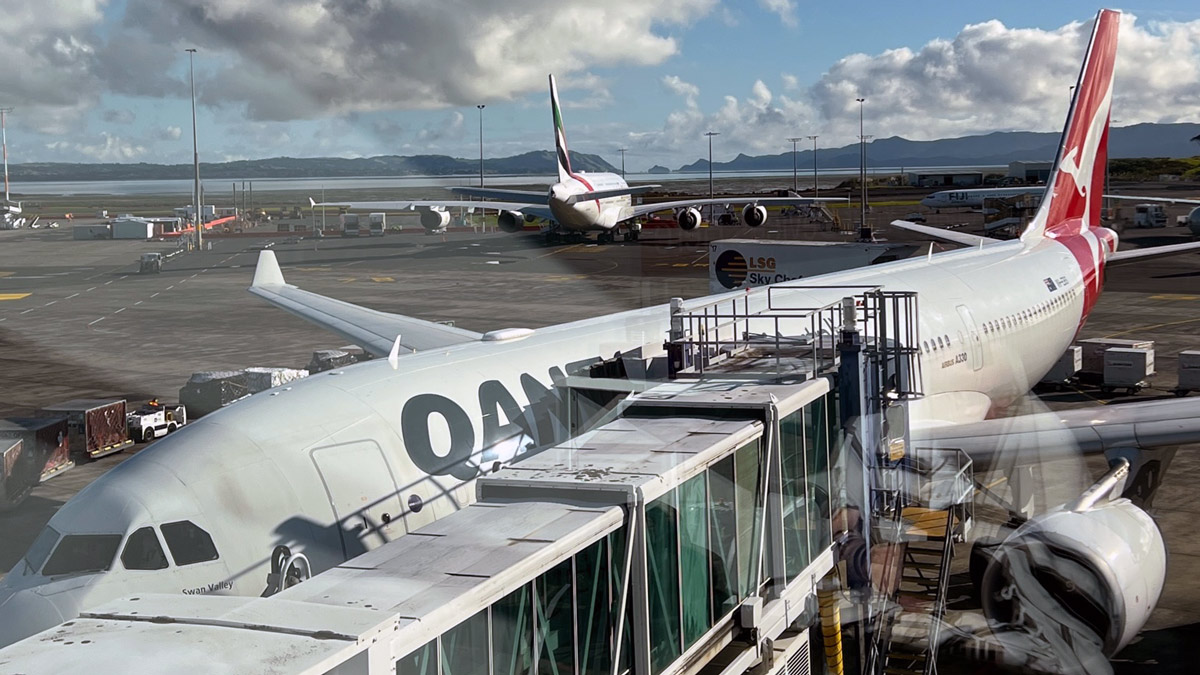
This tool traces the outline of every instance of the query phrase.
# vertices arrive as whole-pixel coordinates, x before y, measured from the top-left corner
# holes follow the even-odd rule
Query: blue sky
[[[548,71],[557,74],[571,148],[619,161],[618,147],[627,147],[630,170],[691,162],[706,152],[703,130],[718,130],[714,158],[784,152],[787,136],[820,134],[822,146],[850,144],[857,133],[857,96],[865,96],[866,133],[879,137],[936,138],[1011,129],[1054,130],[1060,123],[1096,6],[1077,2],[933,3],[866,3],[852,13],[828,3],[809,7],[793,0],[605,0],[546,0],[323,3],[318,0],[48,0],[50,11],[14,6],[0,32],[7,67],[0,74],[0,104],[15,107],[8,123],[11,161],[189,162],[192,153],[185,47],[195,46],[201,156],[206,161],[277,156],[349,156],[432,153],[471,157],[478,153],[477,103],[484,103],[485,154],[495,156],[548,148],[552,142],[545,81]],[[1151,121],[1200,121],[1200,7],[1193,2],[1156,2],[1125,9],[1113,117],[1121,124]]]

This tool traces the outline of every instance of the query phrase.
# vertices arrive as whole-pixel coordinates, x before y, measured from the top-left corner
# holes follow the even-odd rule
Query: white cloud
[[[100,132],[101,141],[97,143],[58,141],[47,144],[48,149],[62,153],[74,153],[98,162],[127,162],[137,159],[146,153],[146,146],[134,141],[130,141],[106,132]]]
[[[686,105],[690,108],[694,108],[697,104],[696,99],[699,95],[700,91],[696,85],[683,81],[678,75],[671,75],[662,77],[661,82],[668,91],[685,99]]]
[[[765,9],[778,15],[781,21],[785,26],[794,27],[798,25],[795,13],[796,8],[794,0],[759,0],[759,4]]]
[[[781,79],[784,85],[784,89],[788,91],[793,91],[799,89],[799,85],[798,78],[794,75],[787,73],[781,73]]]
[[[162,140],[166,140],[171,141],[180,139],[182,135],[182,129],[177,126],[167,126],[159,131],[158,137]]]

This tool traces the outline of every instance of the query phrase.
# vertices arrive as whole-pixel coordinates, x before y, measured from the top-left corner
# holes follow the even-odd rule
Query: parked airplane
[[[513,233],[523,231],[524,223],[542,219],[556,224],[547,234],[549,239],[564,234],[598,232],[598,242],[611,242],[622,229],[626,241],[637,239],[640,229],[633,221],[648,214],[672,210],[681,229],[692,230],[701,224],[700,206],[742,204],[742,221],[755,228],[767,221],[766,205],[808,205],[825,202],[845,202],[845,198],[724,198],[679,200],[645,204],[632,204],[632,196],[661,187],[657,185],[629,186],[621,176],[613,173],[586,173],[572,171],[554,76],[550,75],[549,80],[554,129],[558,180],[545,192],[466,187],[451,188],[456,193],[480,197],[488,201],[432,200],[377,202],[309,202],[313,206],[329,206],[378,211],[419,209],[423,227],[432,231],[444,230],[450,220],[447,207],[495,209],[499,211],[498,224],[503,231]]]
[[[923,198],[919,203],[923,206],[934,209],[951,208],[964,208],[979,209],[984,207],[985,200],[994,199],[1003,199],[1044,193],[1046,186],[1022,186],[1024,187],[981,188],[945,190],[932,193]]]
[[[508,328],[482,334],[369,309],[307,292],[286,283],[274,252],[263,251],[250,292],[386,357],[321,374],[259,394],[192,423],[101,476],[61,508],[13,571],[0,584],[0,645],[31,635],[110,599],[145,592],[260,595],[337,564],[460,507],[471,499],[473,478],[495,470],[532,448],[559,441],[573,431],[562,416],[563,380],[614,354],[661,346],[671,327],[667,304],[533,330]],[[795,307],[818,307],[839,301],[851,285],[918,292],[923,397],[910,407],[917,428],[950,436],[1028,391],[1067,348],[1100,296],[1105,267],[1153,255],[1154,251],[1117,252],[1117,234],[1097,225],[1119,15],[1100,12],[1060,147],[1051,193],[1019,240],[999,241],[957,233],[947,235],[971,247],[812,278],[817,287],[773,289],[772,301]],[[1106,655],[1131,640],[1155,604],[1163,581],[1165,552],[1152,519],[1123,499],[1056,520],[1040,522],[1051,559],[1075,561],[1096,583],[1048,588],[1047,596],[1063,603],[1092,602],[1089,592],[1121,600],[1096,621]],[[1140,448],[1200,441],[1200,406],[1175,401],[1170,425],[1112,430]],[[766,290],[722,294],[699,299],[743,298],[750,312],[767,309]],[[1110,411],[1104,406],[1068,418],[1069,429],[1091,428]],[[1136,552],[1113,545],[1100,557],[1088,546],[1137,541]],[[780,324],[786,335],[804,334],[808,321]],[[917,231],[941,230],[900,222]]]

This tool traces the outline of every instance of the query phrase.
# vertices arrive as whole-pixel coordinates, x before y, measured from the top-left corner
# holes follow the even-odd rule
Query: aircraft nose
[[[64,617],[52,601],[37,593],[32,588],[8,591],[6,596],[0,598],[0,649],[25,638],[64,622]]]

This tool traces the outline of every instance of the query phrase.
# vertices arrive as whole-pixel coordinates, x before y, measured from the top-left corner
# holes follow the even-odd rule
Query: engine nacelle
[[[767,219],[767,212],[764,206],[753,204],[747,204],[742,211],[742,220],[747,226],[756,227],[763,225]]]
[[[510,233],[515,233],[523,231],[524,227],[524,215],[518,211],[500,211],[497,219],[498,225],[503,232]]]
[[[702,217],[699,209],[693,207],[677,210],[676,217],[677,223],[682,230],[689,231],[696,229],[700,225]]]
[[[1164,584],[1166,551],[1161,534],[1151,516],[1126,499],[1117,499],[1081,512],[1062,509],[1037,516],[1024,524],[994,550],[979,587],[985,615],[996,632],[1010,630],[1035,636],[1047,631],[1062,639],[1063,628],[1094,641],[1105,656],[1112,656],[1135,637],[1154,609]]]
[[[445,231],[450,222],[451,218],[450,214],[446,211],[429,208],[419,208],[420,224],[429,232],[440,232]]]

